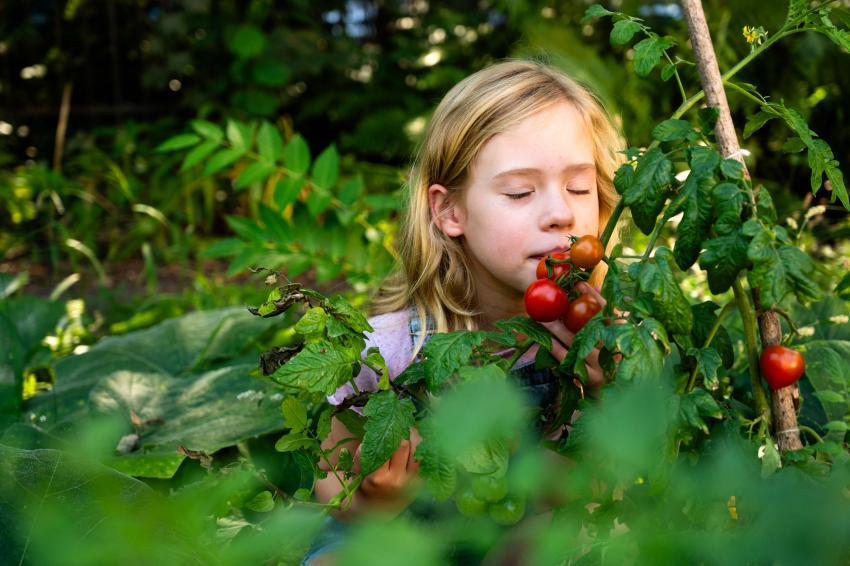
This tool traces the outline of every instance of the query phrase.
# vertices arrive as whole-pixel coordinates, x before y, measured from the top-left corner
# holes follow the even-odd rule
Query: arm
[[[410,433],[410,440],[404,440],[388,461],[364,478],[350,499],[343,502],[343,509],[331,511],[336,518],[343,521],[349,521],[366,512],[381,512],[387,514],[396,515],[405,509],[415,498],[414,486],[420,464],[414,460],[415,447],[419,444],[420,437],[413,427]],[[333,417],[330,435],[322,443],[323,450],[332,450],[327,459],[336,467],[338,463],[340,449],[346,448],[354,454],[354,462],[353,471],[358,472],[360,463],[360,443],[341,421]],[[315,492],[317,500],[325,504],[344,489],[339,480],[327,466],[327,462],[322,461],[319,466],[329,473],[326,478],[316,481]],[[344,472],[337,472],[341,479]]]

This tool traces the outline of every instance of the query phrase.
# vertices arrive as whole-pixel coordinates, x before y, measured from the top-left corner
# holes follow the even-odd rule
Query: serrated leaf
[[[324,309],[320,307],[313,307],[308,309],[295,325],[294,330],[298,333],[308,337],[320,337],[324,335],[326,325],[326,321],[328,317]]]
[[[356,333],[371,332],[374,330],[364,315],[349,303],[341,295],[336,295],[331,298],[326,306],[328,313],[337,318],[347,326],[352,331]]]
[[[739,186],[733,183],[724,182],[717,185],[712,189],[711,196],[715,211],[716,218],[714,225],[715,232],[720,235],[728,234],[739,228],[742,223],[741,216],[743,211],[744,199],[744,195]]]
[[[646,320],[638,326],[631,324],[619,324],[609,326],[606,331],[606,343],[621,353],[622,357],[615,371],[615,381],[624,382],[646,380],[655,380],[660,376],[663,368],[663,351],[656,341],[652,331],[646,324]]]
[[[844,403],[845,401],[844,396],[836,391],[830,390],[820,390],[815,392],[815,396],[822,402],[827,403]]]
[[[207,140],[192,149],[186,156],[180,168],[180,172],[184,172],[202,161],[220,146],[219,142],[211,140]]]
[[[585,23],[589,20],[593,18],[614,15],[615,13],[610,11],[606,9],[602,6],[598,4],[594,4],[587,8],[587,9],[580,23]]]
[[[292,433],[300,432],[306,429],[309,423],[306,408],[300,400],[292,396],[288,396],[282,401],[281,406],[285,426],[289,428]]]
[[[497,328],[502,332],[503,343],[508,344],[514,343],[517,334],[521,334],[533,340],[546,349],[551,349],[552,337],[550,332],[541,324],[526,316],[518,316],[508,319],[500,320],[495,323]]]
[[[747,276],[752,288],[758,288],[761,294],[762,303],[767,306],[779,304],[788,292],[794,291],[801,300],[817,298],[820,293],[818,288],[811,280],[815,265],[809,256],[794,246],[786,245],[778,245],[773,236],[767,229],[760,227],[749,244],[747,255],[753,265]]]
[[[699,372],[703,375],[705,383],[709,388],[716,388],[719,384],[717,371],[723,364],[720,354],[712,347],[707,348],[701,348],[697,349],[695,356],[699,364]]]
[[[220,142],[224,139],[224,131],[217,125],[211,122],[203,120],[194,120],[190,122],[191,127],[198,133],[211,141]]]
[[[672,163],[667,159],[659,148],[654,148],[639,159],[638,164],[634,171],[629,163],[621,166],[615,176],[615,182],[618,192],[623,195],[624,202],[630,209],[635,223],[644,234],[649,234],[654,229],[657,217],[664,205],[672,178]]]
[[[633,61],[636,74],[639,76],[647,76],[660,61],[663,55],[665,50],[675,44],[675,40],[669,37],[662,37],[653,35],[635,44],[634,49],[634,57]]]
[[[848,404],[844,398],[850,374],[850,341],[842,340],[817,340],[806,343],[802,350],[806,368],[806,376],[816,392],[817,397],[828,419],[832,421],[843,421],[846,417],[848,410]],[[831,432],[827,434],[827,439],[842,442],[844,437],[844,433]],[[840,398],[840,401],[832,401]]]
[[[468,362],[473,352],[473,348],[479,346],[483,341],[484,337],[482,333],[462,330],[448,333],[441,333],[433,335],[423,349],[425,377],[429,391],[435,391],[450,379],[452,375]]]
[[[671,63],[667,63],[662,69],[661,74],[662,81],[666,82],[675,75],[676,71],[676,65]]]
[[[720,164],[720,170],[726,179],[735,180],[742,180],[744,177],[744,165],[736,159],[727,158],[722,160]]]
[[[700,267],[707,271],[707,278],[711,292],[717,295],[728,290],[741,270],[749,267],[750,263],[748,256],[749,241],[740,228],[732,232],[709,240],[704,243],[704,249],[699,260]]]
[[[785,153],[797,153],[805,149],[806,149],[806,144],[798,137],[794,136],[787,139],[784,143],[781,150]]]
[[[332,144],[325,149],[318,157],[314,163],[311,177],[314,184],[325,191],[329,191],[336,184],[339,174],[339,155],[334,144]]]
[[[420,422],[418,430],[422,439],[416,450],[414,458],[420,463],[419,473],[425,478],[428,489],[438,501],[446,500],[454,493],[457,483],[457,470],[454,460],[448,456],[435,439],[433,431],[433,423],[427,418]]]
[[[719,156],[715,151],[697,146],[690,148],[691,172],[683,185],[679,196],[683,217],[677,229],[677,237],[674,250],[674,254],[677,265],[683,270],[688,268],[696,262],[704,241],[709,236],[711,225],[713,209],[712,189],[714,168],[719,160]]]
[[[768,121],[776,117],[775,114],[760,111],[747,117],[743,135],[744,139],[748,138],[757,131]]]
[[[203,170],[203,175],[209,176],[214,174],[235,162],[243,155],[244,151],[235,149],[228,148],[216,152],[206,163]]]
[[[263,160],[272,163],[279,161],[283,159],[283,150],[284,146],[282,138],[278,130],[270,123],[264,121],[260,127],[257,137],[257,143],[258,151]]]
[[[652,137],[658,141],[667,142],[687,139],[689,135],[693,132],[693,128],[691,127],[690,123],[685,120],[671,118],[664,121],[655,126],[652,132]]]
[[[364,428],[365,433],[360,448],[360,470],[362,474],[367,475],[379,467],[388,460],[399,446],[402,440],[409,438],[410,429],[414,424],[415,407],[410,399],[401,399],[392,391],[382,391],[372,395],[363,410],[367,418]]]
[[[639,22],[629,19],[623,19],[615,22],[610,35],[610,41],[612,45],[622,45],[626,44],[630,41],[634,34],[641,30],[641,25]]]
[[[275,165],[262,161],[253,163],[246,167],[237,179],[233,187],[238,190],[245,188],[255,183],[262,183],[275,169]]]
[[[339,349],[328,343],[312,343],[306,345],[304,349],[282,366],[271,376],[273,380],[281,384],[298,388],[306,391],[330,395],[334,393],[338,387],[352,379],[352,372],[358,356],[347,349]]]
[[[692,306],[692,311],[694,315],[694,323],[692,333],[693,343],[701,347],[706,341],[718,318],[715,312],[719,307],[713,301],[707,301]],[[722,363],[726,368],[731,367],[734,361],[734,356],[731,339],[725,327],[721,325],[718,329],[711,342],[710,347],[717,351],[720,357]]]
[[[679,286],[672,269],[671,262],[673,254],[666,247],[658,247],[653,260],[642,265],[638,279],[641,291],[648,294],[650,298],[654,315],[667,329],[675,333],[684,334],[690,334],[693,323],[693,316],[690,304]]]
[[[185,133],[174,136],[164,141],[157,147],[155,151],[160,152],[165,152],[178,150],[193,146],[202,140],[197,134]]]
[[[304,174],[309,170],[311,159],[309,147],[304,139],[300,134],[296,134],[290,140],[285,147],[283,156],[285,166],[294,174],[300,176]]]

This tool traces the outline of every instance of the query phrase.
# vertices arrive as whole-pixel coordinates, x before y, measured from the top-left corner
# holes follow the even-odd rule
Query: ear
[[[464,216],[460,206],[451,197],[448,190],[445,186],[438,184],[432,184],[428,190],[429,205],[432,219],[439,229],[446,235],[450,237],[456,237],[464,234]]]

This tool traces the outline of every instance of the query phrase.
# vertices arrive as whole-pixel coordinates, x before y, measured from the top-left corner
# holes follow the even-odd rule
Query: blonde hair
[[[603,229],[619,199],[613,184],[614,172],[623,159],[619,152],[623,146],[622,139],[599,99],[589,90],[558,70],[534,61],[510,60],[490,66],[467,77],[452,88],[440,102],[430,120],[410,173],[405,213],[396,242],[401,264],[385,281],[372,300],[372,310],[376,315],[414,306],[424,332],[427,313],[433,317],[437,332],[477,328],[476,315],[477,298],[467,259],[459,241],[443,234],[433,221],[429,205],[428,188],[437,182],[455,193],[465,185],[473,162],[488,140],[556,102],[567,101],[574,105],[592,136],[599,200],[599,231]],[[604,277],[606,265],[602,263],[592,273],[591,282],[599,286]],[[423,331],[414,349],[414,357],[426,339]]]

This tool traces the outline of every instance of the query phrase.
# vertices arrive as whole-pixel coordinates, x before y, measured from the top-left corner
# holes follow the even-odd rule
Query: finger
[[[410,456],[410,444],[409,440],[402,440],[400,445],[393,454],[388,462],[390,471],[394,473],[397,471],[403,471],[406,469],[408,460]]]
[[[419,463],[415,458],[415,451],[421,441],[421,437],[415,427],[411,427],[410,432],[410,452],[407,464],[407,469],[409,473],[417,473],[419,468]]]
[[[593,297],[604,307],[607,303],[599,291],[592,285],[583,281],[576,284],[575,287],[580,293],[585,294],[589,294]]]

